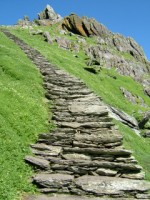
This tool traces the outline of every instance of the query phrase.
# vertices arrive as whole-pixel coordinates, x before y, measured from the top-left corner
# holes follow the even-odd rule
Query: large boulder
[[[62,28],[69,31],[74,33],[77,34],[84,36],[100,36],[105,35],[110,33],[107,28],[103,26],[103,25],[99,23],[94,19],[92,19],[85,17],[80,18],[80,17],[75,14],[72,14],[64,18],[62,24]]]
[[[41,12],[38,14],[39,21],[40,20],[44,20],[44,22],[47,20],[51,21],[51,23],[55,23],[60,21],[61,19],[62,21],[62,18],[59,14],[55,13],[54,9],[49,5],[47,5],[45,9]]]

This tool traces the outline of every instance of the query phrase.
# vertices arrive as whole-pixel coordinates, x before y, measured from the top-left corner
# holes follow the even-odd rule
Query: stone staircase
[[[150,199],[148,192],[150,189],[150,182],[143,181],[144,175],[142,169],[132,155],[130,151],[125,149],[122,145],[122,137],[108,115],[108,110],[106,106],[104,106],[100,98],[93,93],[83,82],[63,71],[52,65],[36,50],[27,45],[20,39],[13,35],[7,30],[1,30],[5,35],[16,43],[26,54],[39,69],[43,76],[47,99],[53,102],[53,106],[51,108],[52,116],[52,120],[56,127],[52,132],[40,134],[37,143],[31,145],[31,150],[35,156],[26,156],[25,160],[29,163],[34,166],[36,172],[32,179],[33,183],[37,185],[40,192],[46,195],[29,196],[24,199],[26,200],[90,200],[109,199],[113,198],[118,199]]]

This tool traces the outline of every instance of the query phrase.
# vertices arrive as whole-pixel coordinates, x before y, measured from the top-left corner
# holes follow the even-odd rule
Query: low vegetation
[[[44,91],[42,87],[42,78],[40,74],[33,64],[29,61],[22,51],[12,42],[8,39],[0,32],[0,89],[0,155],[0,200],[17,200],[17,198],[21,193],[26,192],[34,192],[34,188],[32,184],[30,184],[28,179],[32,175],[32,171],[30,167],[24,162],[24,156],[30,153],[29,145],[36,140],[38,133],[49,130],[49,125],[47,124],[48,114],[48,109],[44,99]]]

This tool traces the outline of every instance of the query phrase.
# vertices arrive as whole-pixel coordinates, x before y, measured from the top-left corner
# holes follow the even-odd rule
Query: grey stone
[[[32,149],[32,152],[36,154],[36,155],[49,156],[57,156],[61,153],[62,149],[60,146],[56,146],[48,145],[42,143],[38,143],[34,145],[31,145]]]
[[[98,133],[100,134],[91,134],[93,135],[85,134],[80,134],[80,132],[77,132],[75,135],[75,140],[78,141],[86,143],[88,143],[92,144],[92,143],[96,144],[100,144],[111,143],[120,142],[122,141],[122,137],[121,135],[116,133],[112,134],[108,132],[105,132],[105,134],[101,133],[103,134]],[[111,138],[110,136],[111,134]]]
[[[80,102],[73,102],[72,105],[69,106],[69,108],[70,112],[75,113],[91,115],[94,114],[92,115],[97,115],[104,116],[108,114],[108,111],[106,106],[94,105],[88,105],[87,103],[87,105]]]
[[[39,19],[42,20],[49,20],[56,23],[57,22],[58,22],[63,19],[62,18],[59,14],[56,14],[53,8],[49,5],[47,5],[45,9],[44,8],[44,12],[43,10],[42,12],[38,14]]]
[[[150,194],[138,194],[137,193],[136,198],[141,200],[142,199],[148,199],[146,200],[150,199]]]
[[[33,181],[34,182],[39,185],[43,187],[50,188],[58,188],[58,189],[63,187],[65,186],[69,186],[72,182],[74,178],[73,176],[64,174],[52,174],[40,173],[42,174],[38,174],[34,176]]]
[[[53,41],[52,37],[51,37],[49,32],[47,31],[43,33],[43,35],[45,39],[48,43],[48,44],[52,44],[53,42]]]
[[[50,167],[49,162],[43,158],[39,157],[27,156],[25,158],[26,161],[33,165],[42,169],[49,169]]]
[[[83,155],[85,154],[79,154],[75,153],[73,154],[62,154],[62,157],[66,159],[67,160],[91,160],[91,157],[89,156]]]
[[[145,113],[144,114],[144,115],[142,119],[139,123],[139,127],[142,128],[144,128],[145,124],[149,121],[150,117],[150,111],[149,111]]]
[[[136,174],[132,173],[126,174],[126,173],[121,175],[120,177],[124,178],[133,179],[137,179],[141,180],[145,178],[145,173],[143,172],[139,172],[141,173],[134,173]]]
[[[58,37],[54,40],[58,43],[58,47],[59,47],[66,50],[70,50],[71,48],[71,41],[68,39],[62,37]]]
[[[64,147],[64,151],[67,152],[82,153],[86,153],[100,155],[122,155],[122,156],[124,155],[129,156],[127,155],[131,155],[132,152],[119,147],[120,148],[112,149],[106,149],[102,148],[104,149],[98,148],[80,148],[76,147],[74,148],[70,148]]]
[[[104,198],[100,197],[88,196],[79,196],[71,195],[57,194],[56,196],[56,194],[52,196],[40,195],[34,195],[25,197],[23,200],[112,200],[112,198]],[[116,198],[114,199],[123,200],[128,200],[125,198]],[[140,195],[143,196],[144,198],[144,195]],[[134,198],[130,199],[133,200],[133,199]]]
[[[43,33],[43,31],[41,30],[30,30],[30,34],[35,35],[42,35]]]
[[[100,168],[96,170],[96,173],[103,176],[115,176],[117,173],[117,171],[109,169],[101,168]]]
[[[111,177],[88,176],[83,176],[76,179],[75,182],[76,185],[81,188],[88,193],[92,193],[97,195],[104,194],[109,195],[113,195],[118,194],[123,197],[124,196],[124,192],[127,192],[132,193],[132,191],[141,192],[145,192],[150,189],[150,183],[145,181],[135,180],[126,179]]]
[[[138,128],[138,124],[137,120],[133,117],[122,111],[115,109],[117,108],[111,107],[110,108],[110,109],[116,116],[117,114],[116,118],[119,119],[121,120],[119,121],[121,121],[129,126],[130,127],[139,129]],[[109,115],[112,117],[113,117],[115,116],[110,113]]]

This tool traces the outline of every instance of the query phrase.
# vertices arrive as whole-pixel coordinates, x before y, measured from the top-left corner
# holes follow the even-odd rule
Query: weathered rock
[[[62,18],[59,14],[56,14],[52,7],[49,5],[47,5],[45,9],[44,8],[44,12],[43,10],[42,12],[38,14],[39,20],[49,20],[56,23],[57,22],[63,19]]]
[[[33,182],[34,182],[43,187],[54,188],[58,188],[58,189],[69,186],[72,182],[74,178],[74,177],[70,175],[60,174],[47,174],[42,173],[40,174],[35,175],[34,179],[33,177]]]
[[[145,178],[145,173],[143,172],[139,173],[137,173],[133,174],[135,173],[129,174],[131,173],[127,174],[123,174],[119,177],[125,178],[132,179],[139,179],[140,180]]]
[[[81,18],[79,17],[75,14],[68,15],[70,16],[64,18],[62,24],[62,28],[64,29],[83,36],[88,36],[95,35],[100,36],[104,34],[109,34],[109,32],[103,25],[99,24],[96,20],[92,19],[89,19],[85,17]]]
[[[148,182],[141,181],[137,180],[124,179],[112,177],[108,177],[110,178],[103,176],[105,177],[91,176],[85,176],[81,177],[80,176],[77,180],[76,178],[75,184],[83,190],[88,193],[90,193],[98,195],[104,194],[109,195],[115,195],[117,194],[123,197],[125,192],[129,193],[133,193],[131,192],[134,191],[138,193],[140,190],[141,194],[143,192],[145,192],[150,189],[150,183]]]
[[[101,144],[112,143],[121,142],[122,140],[122,136],[118,134],[117,133],[110,137],[110,133],[108,132],[103,133],[105,134],[99,134],[101,133],[95,134],[90,134],[92,135],[87,134],[83,134],[77,133],[76,132],[74,140],[80,142],[90,144],[98,144],[96,145]]]
[[[106,116],[108,113],[107,107],[98,105],[91,105],[87,104],[87,105],[80,102],[73,102],[69,107],[70,112],[82,115],[83,114],[89,115],[93,115]]]
[[[49,169],[50,167],[49,162],[43,158],[39,157],[27,156],[25,158],[26,161],[33,165],[42,169]]]
[[[146,130],[143,135],[144,137],[149,138],[150,138],[150,130]]]
[[[64,150],[66,152],[82,153],[86,153],[100,155],[124,155],[128,156],[131,155],[132,152],[128,150],[126,150],[122,148],[110,149],[94,148],[79,148],[77,147],[73,148],[69,148],[65,147]]]
[[[112,118],[116,118],[118,121],[118,118],[120,122],[121,121],[129,126],[130,127],[139,129],[138,128],[138,124],[137,120],[133,117],[130,116],[126,113],[122,111],[120,111],[113,107],[110,107],[111,112],[109,114]]]
[[[52,37],[51,37],[49,32],[47,31],[43,33],[43,35],[46,41],[50,44],[54,43],[53,42],[53,41]]]
[[[83,196],[67,195],[58,194],[56,195],[51,196],[41,195],[34,195],[25,197],[23,200],[112,200],[112,198],[104,198],[100,197],[88,196]],[[138,199],[140,199],[139,197],[141,197],[141,199],[145,199],[147,198],[142,198],[148,196],[144,194],[138,194],[140,195],[136,197],[138,197]],[[122,200],[126,200],[129,198],[117,198],[117,197],[115,199]],[[134,200],[133,198],[130,200]]]
[[[96,170],[96,173],[102,176],[115,176],[117,173],[117,171],[103,168],[100,168]]]
[[[144,90],[145,94],[150,97],[150,88],[146,87]]]
[[[120,87],[120,91],[121,90],[123,94],[126,99],[134,104],[138,104],[144,107],[148,107],[144,102],[144,100],[140,97],[136,95],[134,95],[130,92],[124,88],[122,87]]]
[[[65,38],[59,37],[58,36],[55,40],[58,44],[59,47],[65,49],[66,50],[70,50],[71,46],[71,41]]]
[[[148,199],[146,200],[150,199],[150,194],[138,194],[137,193],[136,198],[141,200],[142,199]]]
[[[30,34],[35,35],[42,35],[43,33],[43,31],[41,30],[30,30]]]
[[[72,154],[64,154],[61,156],[67,160],[91,160],[91,157],[83,154],[79,154],[76,153]]]
[[[61,153],[62,149],[62,147],[58,146],[55,145],[55,146],[43,144],[42,143],[38,143],[34,145],[31,145],[32,149],[32,152],[37,155],[44,156],[57,156]]]
[[[145,94],[149,95],[149,90],[150,84],[149,80],[150,64],[147,60],[140,46],[136,44],[137,43],[130,38],[126,38],[117,34],[112,34],[114,35],[110,35],[102,36],[101,39],[102,40],[98,39],[98,45],[92,45],[84,48],[85,54],[89,57],[89,61],[91,61],[86,64],[91,65],[93,65],[95,62],[99,64],[99,67],[104,67],[108,69],[115,67],[117,71],[119,74],[132,77],[135,80],[139,82],[143,85],[145,92]],[[114,45],[116,48],[116,54],[114,51]],[[114,44],[114,40],[116,41]],[[149,78],[144,78],[147,77]]]
[[[150,111],[149,111],[145,113],[142,120],[139,122],[139,126],[141,129],[144,128],[145,124],[149,121],[150,117]]]

